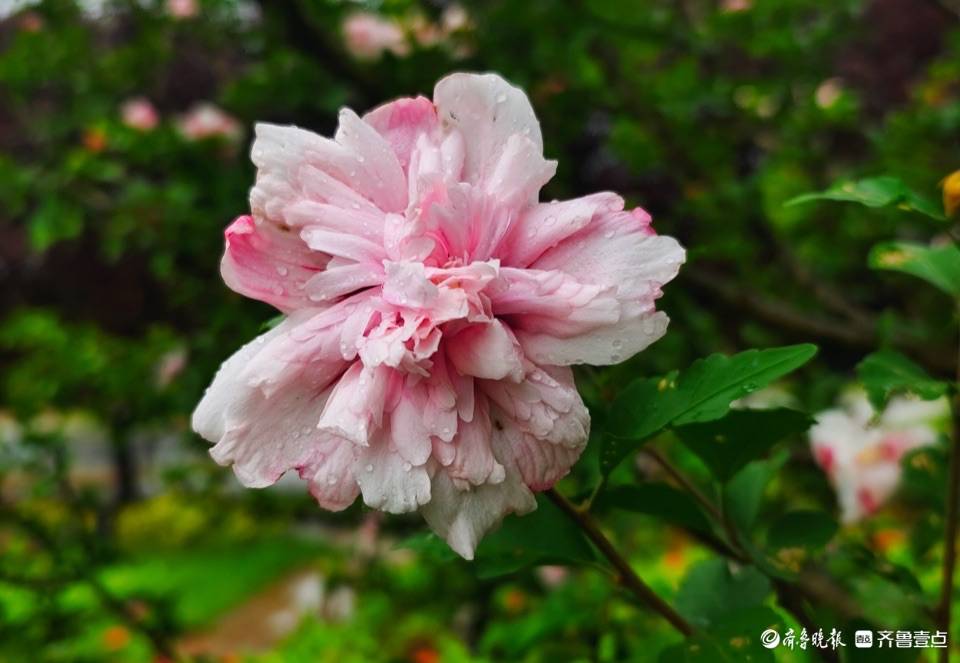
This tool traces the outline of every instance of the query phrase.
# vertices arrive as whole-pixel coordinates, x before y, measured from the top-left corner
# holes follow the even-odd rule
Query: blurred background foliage
[[[940,293],[867,268],[869,247],[889,239],[929,241],[947,233],[937,201],[937,182],[960,165],[960,8],[951,0],[461,0],[276,0],[5,1],[0,1],[0,522],[0,660],[73,661],[455,661],[653,661],[679,638],[654,616],[620,597],[615,585],[591,567],[467,565],[422,537],[397,545],[422,528],[417,518],[381,518],[358,505],[340,515],[322,513],[294,482],[263,491],[240,491],[229,472],[213,465],[188,425],[189,414],[219,364],[276,313],[230,292],[217,274],[224,226],[243,212],[254,172],[247,156],[254,121],[293,123],[330,136],[340,106],[365,110],[394,97],[430,93],[436,80],[453,70],[494,70],[529,93],[543,127],[547,157],[559,159],[559,172],[543,194],[558,199],[612,189],[653,214],[657,228],[689,246],[689,262],[662,302],[673,320],[668,335],[648,351],[617,368],[581,371],[578,382],[594,416],[594,441],[563,490],[583,497],[594,487],[609,405],[630,379],[666,373],[712,352],[813,341],[821,353],[786,385],[794,408],[814,413],[831,405],[865,354],[882,345],[897,348],[940,378],[955,366],[953,312]],[[805,546],[845,583],[846,599],[811,611],[823,628],[880,620],[898,628],[922,624],[924,597],[935,596],[942,524],[943,445],[908,465],[902,499],[867,522],[838,530],[833,516],[771,524],[792,511],[836,514],[835,499],[801,435],[789,434],[770,457],[772,482],[751,488],[765,545],[789,553]],[[769,595],[778,580],[729,568],[696,535],[702,516],[643,453],[614,476],[644,477],[631,511],[595,506],[640,573],[687,616],[709,622],[726,608],[709,604],[712,593],[799,626]],[[843,181],[880,175],[897,180],[873,195],[874,208],[825,202],[785,206],[793,197]],[[390,44],[374,48],[349,31],[349,19],[363,10],[393,25]],[[666,432],[656,447],[697,481],[710,484],[706,466]],[[894,184],[916,193],[912,203],[887,193]],[[788,660],[816,660],[817,653],[795,651]],[[815,532],[798,545],[793,531]]]

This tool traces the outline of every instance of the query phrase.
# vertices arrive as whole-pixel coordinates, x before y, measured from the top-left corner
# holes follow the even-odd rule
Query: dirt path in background
[[[313,569],[307,568],[294,572],[273,583],[221,617],[205,630],[185,636],[177,644],[178,652],[185,657],[202,655],[220,657],[265,651],[271,649],[296,627],[307,613],[319,614],[324,595],[324,585],[322,577]]]

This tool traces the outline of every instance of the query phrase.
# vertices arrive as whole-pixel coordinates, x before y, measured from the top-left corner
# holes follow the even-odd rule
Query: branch
[[[757,319],[808,340],[812,338],[862,350],[874,349],[881,340],[874,324],[856,324],[849,320],[836,320],[797,309],[780,300],[770,298],[731,282],[713,271],[686,269],[682,274],[687,281],[713,296]],[[915,339],[901,334],[894,337],[893,342],[936,374],[941,375],[953,371],[953,362],[951,358]]]
[[[678,631],[686,637],[695,633],[693,627],[678,613],[652,590],[636,573],[629,564],[613,546],[609,539],[605,536],[590,514],[576,507],[554,489],[549,489],[546,494],[565,514],[571,518],[611,564],[619,575],[620,582],[628,589],[644,604],[662,616]]]
[[[951,624],[951,615],[956,559],[956,542],[958,526],[958,500],[960,500],[960,349],[958,349],[956,373],[956,381],[952,403],[953,439],[949,469],[949,480],[947,494],[944,552],[940,600],[936,612],[938,630],[949,632]],[[944,649],[940,655],[940,662],[945,663],[949,660],[949,649]],[[960,314],[960,305],[958,305],[958,314]]]

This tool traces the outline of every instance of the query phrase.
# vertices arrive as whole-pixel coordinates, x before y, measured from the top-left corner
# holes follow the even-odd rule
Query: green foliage
[[[453,36],[441,34],[447,2],[254,2],[201,0],[196,17],[171,17],[165,0],[42,1],[0,21],[0,460],[0,541],[0,660],[45,662],[164,661],[151,637],[184,642],[246,608],[259,590],[306,565],[324,577],[323,617],[304,616],[298,628],[248,657],[253,661],[612,661],[812,661],[812,654],[762,648],[760,632],[800,626],[774,587],[795,585],[810,571],[841,597],[804,594],[804,607],[821,626],[843,625],[849,661],[853,628],[928,629],[938,593],[949,455],[945,437],[902,458],[900,487],[882,509],[862,522],[836,524],[833,485],[811,459],[805,434],[812,414],[831,407],[856,373],[878,411],[893,395],[944,396],[956,364],[956,309],[932,289],[870,269],[905,271],[957,299],[960,277],[956,232],[932,195],[945,174],[958,170],[956,139],[960,126],[960,27],[937,2],[782,0],[719,1],[605,0],[463,1],[468,20]],[[218,366],[235,348],[283,318],[229,291],[217,271],[225,225],[248,210],[253,122],[294,124],[331,135],[340,106],[362,111],[400,95],[429,94],[436,80],[453,70],[496,71],[527,91],[542,124],[546,156],[558,159],[558,173],[541,194],[548,200],[612,189],[651,212],[657,232],[678,237],[690,260],[656,305],[670,314],[669,333],[649,350],[618,366],[576,369],[578,386],[591,412],[592,440],[559,491],[578,498],[638,575],[699,628],[683,643],[658,614],[624,598],[592,544],[549,499],[532,515],[508,518],[467,564],[412,516],[373,520],[363,506],[328,515],[304,493],[238,491],[230,472],[209,462],[206,445],[189,432],[189,414]],[[355,59],[345,45],[342,20],[355,10],[403,21],[409,54]],[[214,103],[239,121],[241,136],[192,141],[178,129],[179,118],[197,103]],[[157,127],[142,131],[124,124],[120,105],[135,96],[150,99],[160,115]],[[339,619],[327,614],[329,596],[342,587],[355,592],[355,611]],[[150,452],[161,454],[172,439],[177,463],[149,482]],[[764,402],[763,388],[790,374],[783,400]],[[651,441],[685,483],[637,449]],[[109,438],[89,472],[91,427]],[[124,497],[113,476],[144,480]],[[143,462],[142,474],[123,470],[125,456]],[[233,659],[229,651],[199,653],[212,660]],[[107,642],[110,631],[131,640],[121,647]]]
[[[900,353],[890,350],[883,350],[867,355],[857,366],[858,377],[863,384],[876,411],[882,411],[891,396],[897,393],[910,393],[928,400],[936,399],[947,393],[949,385],[945,382],[932,379],[924,369]]]
[[[674,432],[685,445],[698,455],[720,481],[727,481],[749,462],[764,455],[773,445],[787,437],[805,432],[813,422],[807,414],[784,408],[767,410],[731,410],[724,418],[709,422],[683,425],[675,428]]]
[[[762,605],[771,591],[771,584],[765,576],[752,567],[735,567],[724,561],[716,559],[711,559],[700,563],[689,571],[676,597],[676,605],[679,611],[693,623],[701,627],[706,627],[721,622],[732,613]]]
[[[814,356],[817,347],[806,344],[763,350],[751,350],[729,357],[717,354],[695,362],[683,373],[674,372],[662,378],[651,378],[638,380],[625,387],[613,404],[612,428],[617,437],[609,438],[602,453],[602,469],[608,474],[631,450],[666,427],[714,420],[724,416],[733,401],[754,392],[803,365]]]
[[[873,208],[893,206],[902,209],[917,212],[937,220],[944,220],[944,216],[938,204],[930,199],[912,190],[901,179],[890,176],[875,177],[837,183],[825,191],[805,194],[792,198],[784,204],[790,206],[821,200],[852,202]]]
[[[505,519],[500,529],[486,537],[477,549],[476,562],[479,577],[494,577],[536,564],[564,563],[569,564],[596,564],[598,560],[595,552],[581,530],[556,506],[548,499],[539,496],[537,511],[525,517],[510,516]]]
[[[868,262],[873,269],[896,271],[912,275],[928,282],[954,298],[960,298],[960,247],[954,244],[931,247],[905,242],[889,242],[877,245],[871,250]]]
[[[661,483],[646,482],[627,485],[612,486],[602,493],[595,505],[596,509],[612,508],[655,517],[669,524],[702,533],[710,533],[712,529],[708,520],[695,500],[683,491]]]

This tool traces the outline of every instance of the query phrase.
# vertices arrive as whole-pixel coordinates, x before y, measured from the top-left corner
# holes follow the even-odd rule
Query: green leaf
[[[782,452],[768,460],[755,461],[747,465],[723,487],[723,499],[724,511],[735,525],[739,531],[747,532],[751,529],[758,515],[764,491],[772,478],[786,462],[788,455]]]
[[[601,454],[601,470],[606,476],[632,451],[639,447],[645,440],[669,426],[708,421],[724,417],[733,401],[757,390],[803,365],[815,355],[817,348],[811,343],[763,350],[752,349],[730,357],[718,354],[696,361],[682,373],[673,372],[662,378],[651,378],[636,380],[626,387],[613,403],[611,421],[613,435],[606,439]]]
[[[705,627],[718,622],[725,616],[738,610],[761,605],[771,591],[770,581],[756,569],[750,566],[735,566],[725,560],[717,559],[706,559],[692,568],[684,579],[677,594],[675,602],[676,609],[696,626]]]
[[[836,521],[828,513],[821,511],[809,510],[791,512],[784,515],[774,522],[767,535],[767,545],[773,549],[801,548],[811,551],[816,551],[824,547],[832,539],[838,528]]]
[[[285,320],[287,316],[284,314],[280,314],[267,320],[261,324],[259,331],[262,333],[272,330]]]
[[[592,546],[575,523],[552,502],[541,495],[537,499],[538,507],[536,511],[524,516],[510,516],[505,519],[500,529],[486,537],[478,547],[475,561],[478,576],[488,578],[510,573],[529,566],[554,563],[567,564],[596,564],[598,559]]]
[[[857,367],[858,375],[866,390],[869,398],[875,409],[879,411],[883,409],[891,396],[897,393],[911,393],[925,400],[934,400],[947,393],[949,386],[946,382],[933,379],[924,369],[905,356],[893,350],[882,350],[867,356]]]
[[[785,630],[783,620],[768,607],[758,606],[731,613],[706,631],[697,634],[684,642],[665,649],[658,658],[659,663],[750,663],[774,661],[774,650],[765,648],[760,639],[765,630],[772,629],[782,634]]]
[[[875,269],[891,270],[910,274],[928,282],[955,298],[960,298],[960,249],[954,244],[932,247],[914,243],[900,242],[890,242],[877,245],[871,250],[868,260],[869,266]]]
[[[793,198],[784,204],[789,207],[814,201],[827,200],[856,203],[873,208],[885,207],[895,205],[902,209],[917,212],[938,220],[946,219],[940,207],[935,201],[912,190],[901,179],[891,176],[880,176],[836,183],[825,191],[808,193]]]
[[[451,562],[460,558],[449,546],[446,542],[441,539],[433,532],[419,532],[396,543],[394,549],[408,549],[420,553],[423,557],[437,561],[444,562]]]
[[[603,493],[595,505],[596,509],[615,508],[658,518],[667,523],[691,530],[707,533],[713,532],[710,524],[697,503],[686,493],[665,484],[649,482],[633,485],[623,485],[613,486]]]
[[[701,458],[719,480],[725,482],[751,461],[760,458],[775,444],[788,436],[804,432],[812,425],[813,419],[807,414],[785,408],[764,410],[731,410],[724,418],[711,422],[689,424],[675,428],[675,432],[683,443]]]

